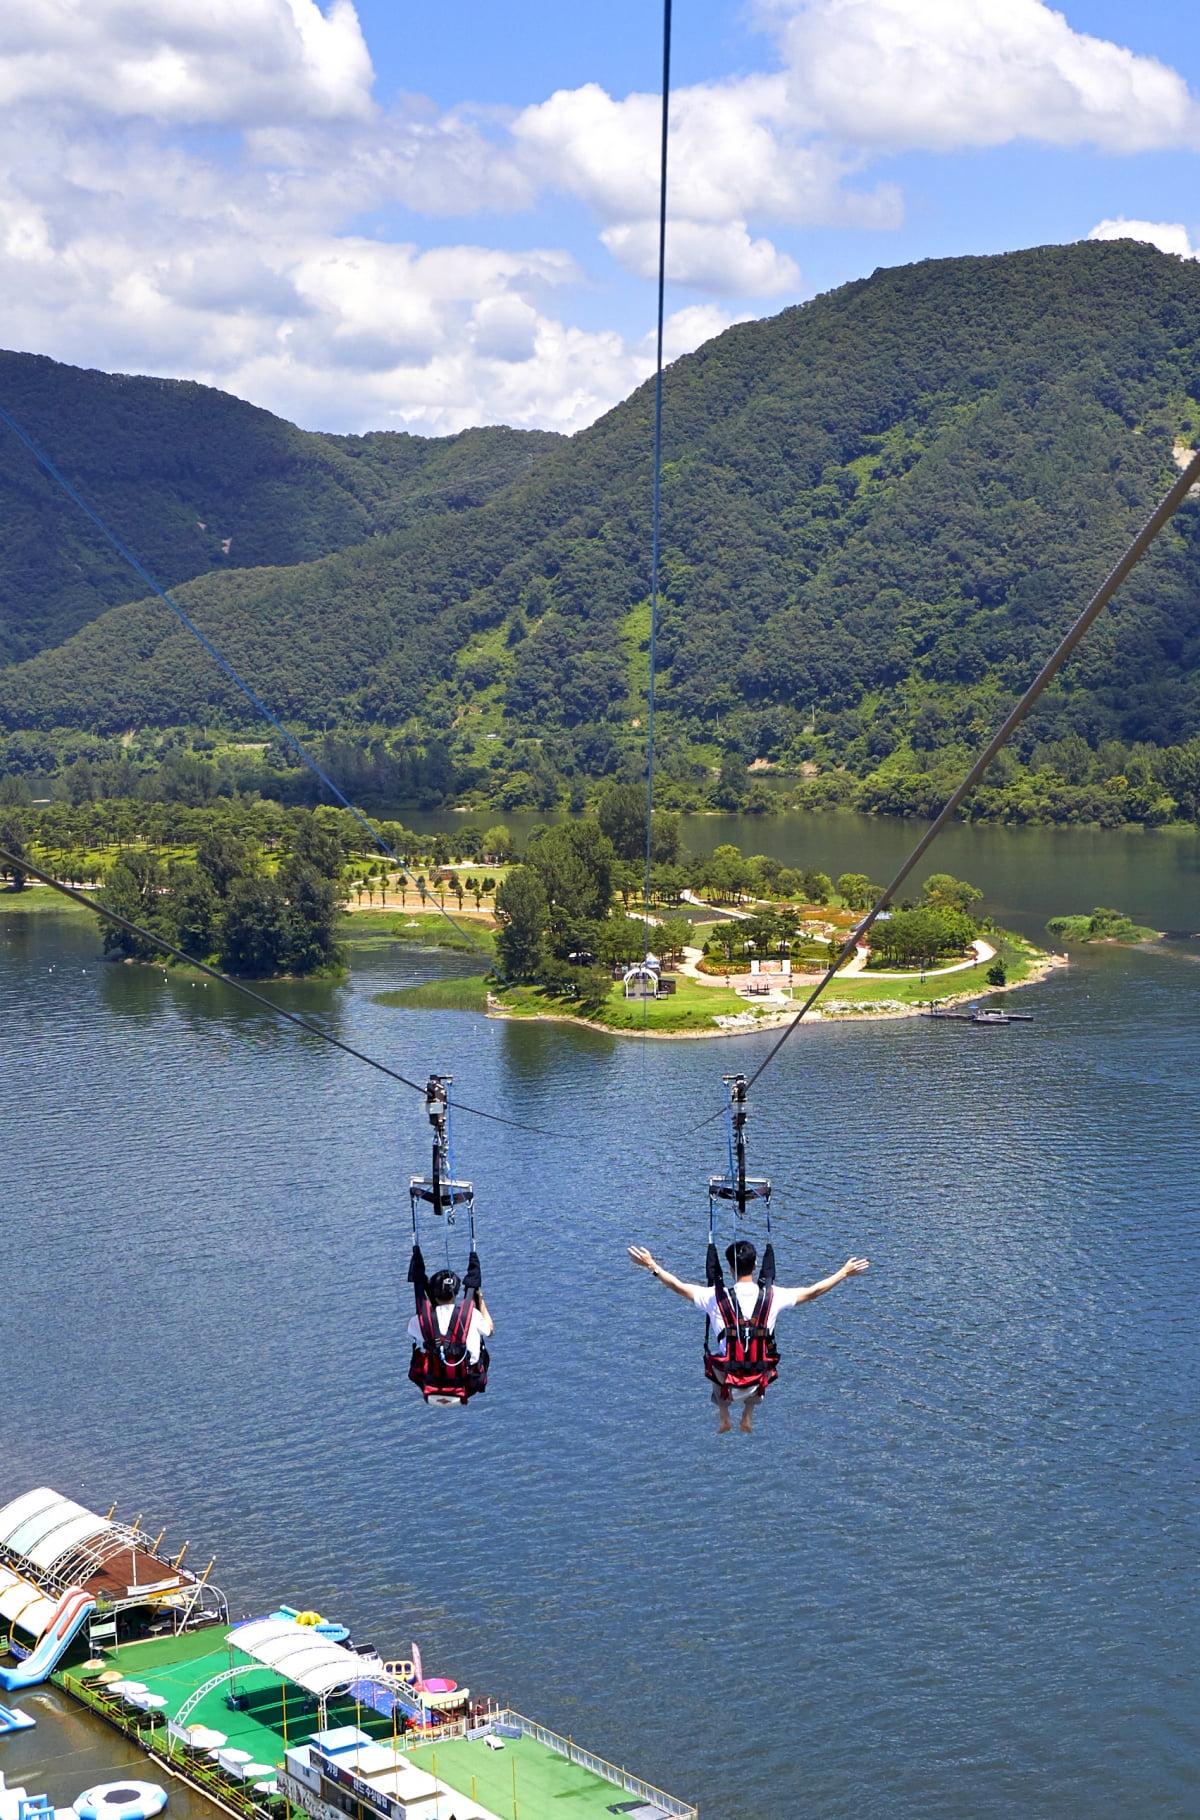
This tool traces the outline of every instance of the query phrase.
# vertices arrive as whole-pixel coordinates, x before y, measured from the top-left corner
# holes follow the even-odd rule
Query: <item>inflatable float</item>
[[[167,1806],[167,1793],[161,1786],[142,1782],[125,1781],[94,1786],[79,1796],[73,1805],[80,1820],[151,1820]]]

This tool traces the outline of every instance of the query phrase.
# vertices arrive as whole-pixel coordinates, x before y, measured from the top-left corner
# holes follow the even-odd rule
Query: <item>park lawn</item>
[[[622,984],[616,981],[606,1003],[592,1020],[605,1028],[635,1032],[643,1030],[665,1033],[692,1030],[714,1031],[714,1016],[739,1014],[753,1008],[732,989],[702,985],[683,975],[672,975],[676,982],[676,993],[663,998],[643,1001],[625,999]]]
[[[919,969],[906,979],[872,977],[870,973],[835,978],[822,996],[823,1000],[860,1003],[885,1000],[907,1003],[939,1002],[963,994],[978,994],[1003,989],[989,986],[986,976],[994,961],[987,961],[968,969],[922,980]],[[1008,986],[1017,986],[1028,977],[1035,962],[1043,958],[1042,953],[1016,936],[996,931],[989,939],[1006,966]],[[798,977],[795,984],[795,997],[802,1001],[803,991]],[[818,975],[808,976],[815,985]]]
[[[495,1007],[513,1018],[535,1018],[540,1015],[571,1018],[596,1027],[635,1033],[645,1029],[659,1034],[693,1030],[714,1030],[713,1016],[745,1012],[748,1004],[732,990],[701,986],[679,975],[676,994],[658,1000],[626,1001],[621,983],[615,982],[606,1003],[595,1016],[585,1018],[571,1000],[559,998],[537,986],[527,984],[502,991],[493,980],[490,987]],[[488,1004],[488,985],[482,975],[430,982],[373,996],[376,1003],[403,1008],[441,1008],[484,1011]]]
[[[494,932],[480,918],[463,919],[463,927],[470,934],[462,934],[438,911],[366,911],[343,915],[338,924],[338,940],[352,947],[369,947],[397,941],[409,941],[468,953],[481,951],[490,957],[494,952]],[[457,916],[452,907],[449,914]]]
[[[64,876],[62,869],[64,854],[69,853],[79,866],[81,876],[91,880],[101,879],[118,860],[128,853],[149,853],[165,864],[171,862],[194,863],[196,851],[195,844],[176,844],[160,845],[151,841],[131,838],[122,844],[114,843],[83,848],[63,847],[30,841],[28,851],[36,863],[59,876]]]
[[[94,914],[84,907],[51,888],[30,881],[21,891],[15,891],[9,886],[0,887],[0,912],[35,913],[41,911],[52,911],[80,915]]]

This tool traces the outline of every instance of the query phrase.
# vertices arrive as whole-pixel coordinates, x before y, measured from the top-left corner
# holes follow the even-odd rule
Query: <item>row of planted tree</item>
[[[509,979],[537,979],[572,998],[607,991],[613,968],[640,957],[648,946],[670,962],[698,941],[696,925],[712,921],[706,906],[754,904],[753,914],[722,923],[710,934],[701,966],[711,971],[745,971],[754,955],[788,956],[801,965],[823,964],[877,892],[866,874],[789,868],[768,854],[744,857],[734,845],[719,846],[710,856],[690,857],[680,847],[678,817],[655,813],[650,840],[650,929],[641,914],[647,874],[644,797],[637,787],[616,785],[602,798],[600,815],[536,829],[519,858],[505,826],[418,836],[391,822],[380,831],[406,860],[408,873],[365,851],[370,835],[351,814],[337,809],[287,810],[263,801],[221,803],[201,809],[137,802],[93,803],[0,813],[0,843],[18,858],[7,870],[11,885],[20,887],[22,854],[72,882],[99,884],[107,905],[198,958],[215,960],[230,971],[261,976],[331,971],[341,963],[336,938],[338,917],[350,898],[385,908],[445,907],[494,913],[501,970]],[[872,936],[873,958],[894,965],[926,965],[964,949],[976,931],[970,912],[979,892],[945,875],[934,875],[919,902],[904,903]],[[105,938],[110,954],[150,959],[156,948],[130,932],[113,929]]]

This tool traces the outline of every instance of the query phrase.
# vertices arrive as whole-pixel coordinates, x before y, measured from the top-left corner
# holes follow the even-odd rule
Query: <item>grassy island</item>
[[[740,1034],[757,1026],[770,1027],[795,1014],[820,974],[795,974],[791,1001],[754,1004],[732,988],[682,975],[675,976],[673,994],[655,999],[626,1000],[620,980],[610,982],[602,996],[584,1008],[577,999],[532,982],[502,991],[483,974],[449,978],[375,995],[376,1004],[403,1009],[449,1009],[519,1018],[555,1017],[620,1034],[662,1036]],[[906,977],[873,977],[870,972],[836,978],[827,988],[813,1014],[823,1021],[912,1015],[930,1003],[944,1005],[996,990],[996,961],[1002,962],[1006,986],[1020,986],[1044,975],[1051,958],[1018,935],[992,930],[987,941],[995,954],[975,965],[928,974],[915,969]]]
[[[111,958],[162,964],[157,935],[196,960],[245,977],[341,977],[352,955],[402,942],[468,956],[469,977],[437,981],[382,996],[389,1005],[573,1018],[614,1032],[683,1035],[742,1030],[789,1017],[849,939],[850,950],[820,1005],[820,1016],[891,1016],[1022,982],[1047,961],[980,913],[980,889],[947,873],[934,873],[878,920],[865,941],[857,931],[880,890],[867,874],[789,867],[768,853],[746,856],[733,844],[696,856],[683,849],[679,816],[655,809],[648,880],[644,793],[641,785],[612,782],[601,793],[596,815],[534,829],[520,854],[504,825],[417,836],[397,823],[383,823],[383,838],[404,863],[375,852],[372,834],[345,811],[290,809],[260,800],[190,806],[119,800],[0,812],[0,842],[10,854],[4,903],[20,906],[52,896],[29,888],[26,863],[89,888],[147,935],[106,927],[101,938]],[[648,999],[624,975],[649,953],[653,975]]]
[[[1047,931],[1057,938],[1070,943],[1107,942],[1128,945],[1159,939],[1161,932],[1135,922],[1126,914],[1116,910],[1098,907],[1089,914],[1066,915],[1053,918],[1047,924]]]

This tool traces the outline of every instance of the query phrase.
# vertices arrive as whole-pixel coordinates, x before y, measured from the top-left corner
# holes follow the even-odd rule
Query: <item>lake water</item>
[[[921,881],[933,871],[948,871],[983,888],[987,906],[1001,923],[1043,941],[1047,918],[1111,903],[1149,926],[1193,933],[1200,929],[1200,833],[1193,828],[1148,831],[1133,827],[1117,832],[1068,827],[1012,828],[954,823],[942,835],[905,890],[917,895]],[[835,878],[844,871],[864,872],[881,887],[895,875],[927,823],[839,813],[768,816],[690,815],[682,818],[682,843],[691,854],[708,855],[721,843],[732,842],[746,855],[767,852],[791,867],[815,867]],[[565,817],[516,812],[507,814],[397,811],[404,825],[422,834],[453,829],[467,822],[486,827],[501,819],[521,845],[535,826]]]
[[[1196,1330],[1199,943],[1089,952],[1019,1000],[1039,1021],[993,1031],[913,1022],[800,1029],[754,1097],[752,1159],[776,1180],[781,1278],[807,1282],[863,1251],[871,1274],[780,1322],[785,1365],[752,1437],[715,1438],[695,1316],[623,1258],[637,1239],[685,1274],[702,1274],[706,1174],[722,1166],[720,1125],[690,1129],[722,1100],[721,1073],[755,1065],[768,1039],[644,1044],[582,1030],[377,1006],[373,994],[462,964],[406,949],[363,954],[349,986],[270,989],[408,1074],[453,1069],[464,1097],[516,1119],[582,1135],[550,1140],[460,1116],[455,1165],[476,1180],[487,1292],[498,1322],[491,1389],[467,1412],[426,1411],[407,1382],[407,1174],[425,1164],[425,1123],[416,1097],[212,987],[102,963],[87,919],[44,912],[0,915],[0,1270],[6,1317],[0,1412],[0,1498],[40,1482],[147,1524],[215,1569],[237,1615],[285,1602],[322,1608],[392,1654],[419,1640],[427,1660],[699,1803],[706,1820],[1192,1816],[1200,1805],[1194,1670]],[[987,885],[991,906],[1032,933],[1049,912],[1111,902],[1159,927],[1197,927],[1194,838],[959,829],[935,862]],[[812,818],[813,862],[881,874],[912,829],[870,822],[871,852],[854,818]],[[743,848],[778,850],[779,823],[756,822]]]

